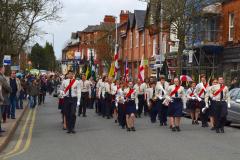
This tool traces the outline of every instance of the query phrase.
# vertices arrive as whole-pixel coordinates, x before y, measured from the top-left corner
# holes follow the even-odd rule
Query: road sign
[[[4,55],[4,57],[3,61],[4,65],[11,65],[11,56],[9,55]]]
[[[20,67],[18,66],[11,66],[11,70],[14,71],[19,71],[20,69]]]

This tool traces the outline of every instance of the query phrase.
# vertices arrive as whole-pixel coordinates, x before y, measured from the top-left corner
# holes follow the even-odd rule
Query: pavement
[[[1,135],[0,140],[0,154],[1,152],[7,145],[11,139],[14,134],[16,129],[17,129],[18,125],[20,122],[23,116],[27,109],[27,107],[24,107],[24,109],[17,109],[16,112],[16,119],[7,119],[6,123],[2,123],[2,129],[3,129],[7,132],[3,132]],[[24,103],[25,105],[23,106],[26,106],[26,103]]]
[[[238,160],[240,156],[240,130],[237,128],[226,127],[226,134],[216,134],[208,128],[202,128],[199,126],[192,126],[190,119],[183,119],[182,132],[176,133],[171,132],[167,127],[161,127],[157,124],[151,124],[150,119],[146,117],[136,120],[136,132],[128,132],[122,129],[111,120],[104,119],[96,115],[93,110],[88,110],[87,114],[88,118],[78,117],[76,127],[77,134],[68,134],[62,130],[61,117],[57,107],[57,99],[48,96],[45,104],[32,111],[28,111],[19,126],[14,137],[6,149],[0,154],[0,159],[21,160],[109,160]],[[24,133],[24,127],[27,127]],[[20,139],[23,132],[24,134]]]

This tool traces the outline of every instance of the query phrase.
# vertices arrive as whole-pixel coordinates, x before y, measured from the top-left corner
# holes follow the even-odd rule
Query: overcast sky
[[[61,50],[63,49],[64,45],[70,38],[72,32],[81,31],[89,25],[93,25],[98,24],[102,21],[105,15],[110,15],[119,16],[121,10],[126,10],[133,11],[136,9],[140,9],[145,10],[147,4],[138,0],[61,0],[64,7],[61,13],[61,16],[64,22],[59,23],[47,24],[43,24],[41,28],[43,31],[54,34],[55,40],[54,45],[55,51],[57,58],[61,58]],[[44,45],[46,41],[52,43],[52,35],[45,35],[40,39],[35,40],[42,45]]]

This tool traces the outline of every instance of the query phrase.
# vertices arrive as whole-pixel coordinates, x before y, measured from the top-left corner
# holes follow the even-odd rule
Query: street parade
[[[240,154],[240,0],[0,0],[0,160],[240,160]]]
[[[225,86],[223,77],[207,81],[206,75],[200,75],[201,82],[196,85],[196,81],[187,82],[183,76],[180,78],[175,77],[171,83],[167,82],[164,75],[161,75],[159,81],[153,79],[150,83],[139,75],[140,78],[134,82],[130,80],[115,80],[111,77],[104,75],[95,82],[93,78],[90,80],[86,80],[86,75],[83,74],[81,80],[76,80],[74,77],[74,73],[70,70],[63,80],[59,92],[59,104],[63,119],[63,129],[68,131],[66,133],[75,133],[74,126],[75,126],[77,111],[79,116],[87,117],[86,110],[95,107],[96,114],[103,118],[111,119],[123,129],[125,129],[129,132],[132,131],[136,131],[135,121],[143,116],[149,116],[150,123],[159,123],[160,126],[168,126],[172,132],[181,132],[181,119],[186,112],[191,115],[192,121],[192,125],[199,125],[201,121],[201,127],[210,127],[211,130],[217,133],[225,133],[224,128],[228,111],[231,106],[230,101],[229,88]],[[183,83],[189,85],[183,86]],[[92,97],[97,97],[94,99],[90,98]],[[89,104],[95,104],[92,106]]]

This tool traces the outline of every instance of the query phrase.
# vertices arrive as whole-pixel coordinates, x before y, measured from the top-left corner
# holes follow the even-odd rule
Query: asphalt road
[[[66,132],[62,130],[61,119],[57,106],[56,99],[48,97],[45,105],[39,107],[36,113],[36,118],[35,125],[33,129],[30,147],[22,153],[11,156],[8,159],[15,160],[238,160],[240,156],[240,130],[236,128],[226,128],[226,134],[216,134],[208,129],[197,126],[192,126],[190,120],[186,119],[183,119],[182,132],[178,133],[173,133],[166,127],[161,127],[156,124],[151,124],[149,118],[145,118],[137,119],[136,126],[137,132],[127,132],[121,129],[111,120],[104,119],[96,115],[93,110],[88,110],[88,118],[78,117],[76,128],[77,133],[73,135],[66,134]],[[4,153],[8,153],[16,145],[21,129],[24,125],[24,122],[19,128],[15,136],[9,146]],[[29,142],[26,134],[23,139],[23,143],[20,148],[24,147],[25,142]]]

